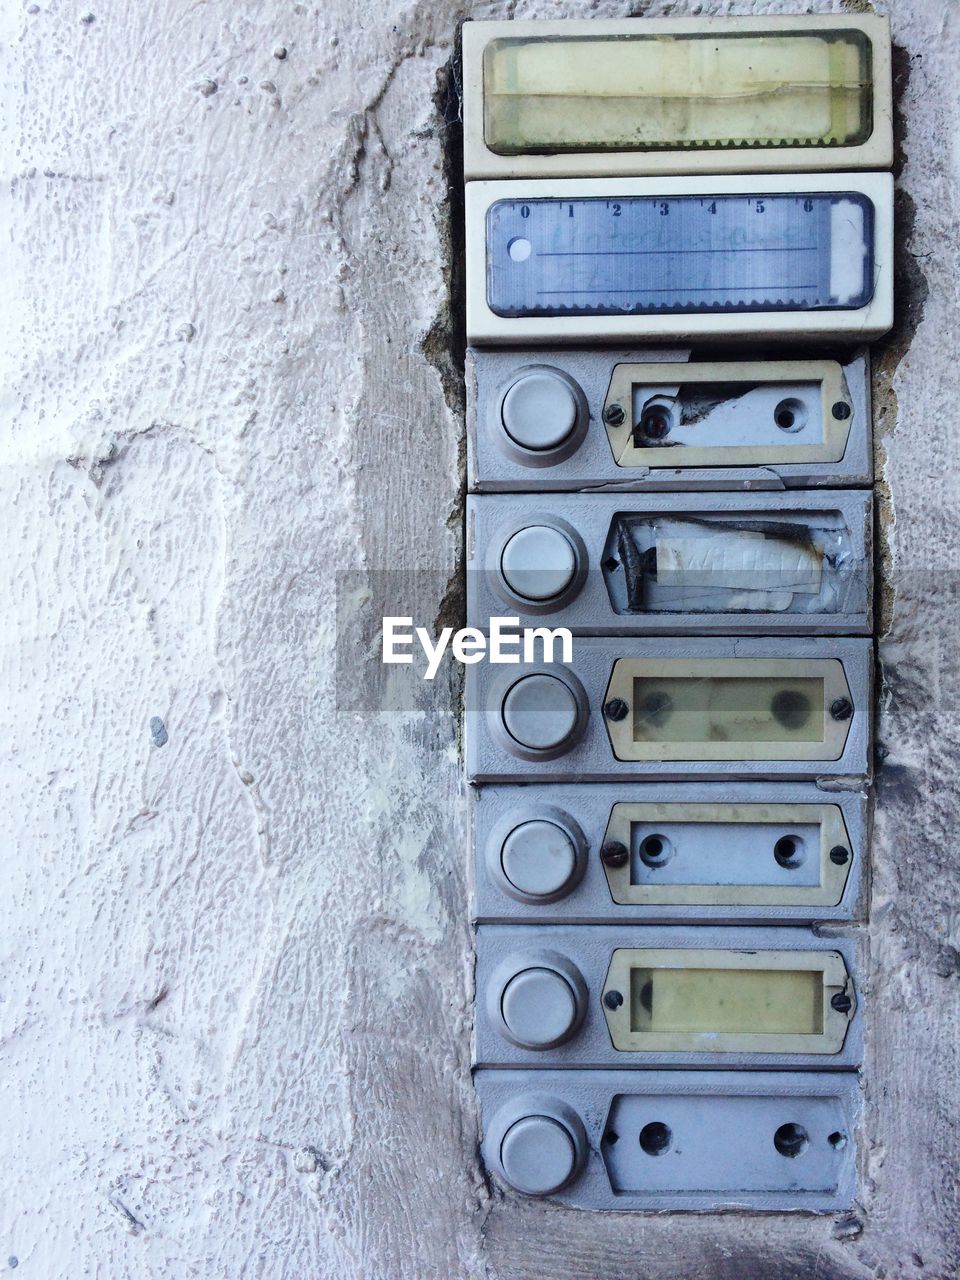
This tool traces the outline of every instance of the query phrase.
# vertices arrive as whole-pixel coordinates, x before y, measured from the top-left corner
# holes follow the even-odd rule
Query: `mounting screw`
[[[607,991],[603,998],[604,1003],[608,1009],[615,1010],[624,1004],[624,998],[620,991],[614,990]]]
[[[843,992],[834,995],[831,1000],[831,1007],[838,1012],[845,1013],[849,1012],[852,1006],[852,1002],[849,996]]]
[[[604,715],[609,719],[616,722],[621,721],[629,714],[629,708],[626,702],[620,698],[613,698],[604,705]]]
[[[604,844],[600,851],[601,860],[606,866],[617,868],[625,866],[629,858],[629,853],[627,847],[619,841],[611,841]]]
[[[833,719],[839,721],[843,721],[849,719],[853,712],[853,704],[846,698],[838,698],[833,701],[830,706],[830,714]]]
[[[831,861],[837,865],[844,865],[848,860],[850,855],[848,849],[841,845],[837,845],[831,848],[829,855]]]
[[[606,423],[611,426],[617,427],[623,424],[625,417],[625,412],[622,406],[616,403],[612,403],[605,408],[603,416]]]
[[[839,420],[845,420],[850,416],[851,412],[850,405],[842,401],[833,403],[832,410],[833,417]]]

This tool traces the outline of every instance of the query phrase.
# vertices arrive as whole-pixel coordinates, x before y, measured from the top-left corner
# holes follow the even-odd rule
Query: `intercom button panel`
[[[486,1166],[506,1188],[528,1196],[549,1197],[569,1207],[597,1210],[798,1210],[834,1212],[852,1207],[856,1189],[856,1145],[854,1139],[861,1103],[856,1075],[848,1072],[691,1071],[531,1071],[487,1069],[476,1072],[475,1084],[481,1105],[482,1153]]]
[[[467,623],[486,630],[491,616],[518,615],[523,625],[565,626],[576,635],[755,633],[869,634],[872,624],[872,494],[865,491],[744,496],[740,494],[612,495],[490,495],[467,498]]]
[[[837,790],[828,795],[813,784],[629,784],[559,785],[481,787],[473,791],[472,830],[475,851],[474,916],[482,923],[691,924],[718,922],[789,924],[852,920],[862,909],[867,833],[866,793]]]
[[[489,924],[477,929],[475,1060],[477,1066],[596,1067],[854,1067],[861,1061],[862,1033],[858,1012],[857,939],[824,936],[800,929],[702,928],[607,926],[506,926]]]
[[[889,167],[892,162],[890,34],[887,19],[869,15],[820,14],[811,16],[569,21],[469,22],[463,26],[464,102],[464,165],[466,178],[743,172]]]
[[[536,351],[471,348],[467,354],[468,483],[474,491],[597,490],[769,490],[870,485],[872,477],[868,357],[863,349],[842,359],[738,360],[680,359],[675,352],[570,348]]]
[[[883,335],[892,326],[892,175],[839,173],[734,177],[534,179],[510,182],[471,182],[466,185],[467,337],[472,344],[519,345],[560,343],[769,339],[862,340]]]
[[[824,786],[867,777],[872,683],[872,643],[865,638],[793,639],[676,638],[667,640],[573,638],[571,662],[547,661],[540,665],[485,662],[468,667],[466,716],[468,773],[473,782],[545,781],[572,782],[708,779],[814,779]],[[559,646],[545,638],[555,659]]]

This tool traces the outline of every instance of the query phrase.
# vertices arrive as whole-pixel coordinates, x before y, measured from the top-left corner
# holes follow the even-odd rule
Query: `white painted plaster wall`
[[[410,695],[384,683],[366,642],[384,568],[412,571],[420,617],[457,616],[463,462],[444,145],[457,131],[438,112],[460,18],[791,11],[787,3],[627,4],[332,0],[319,3],[13,0],[3,7],[3,409],[0,439],[2,910],[0,996],[0,1266],[28,1277],[328,1277],[332,1280],[758,1280],[955,1280],[960,1264],[957,1218],[958,990],[957,480],[960,5],[954,0],[892,0],[901,112],[901,322],[876,367],[880,462],[886,463],[885,561],[896,587],[880,736],[887,747],[877,824],[863,1206],[853,1218],[645,1218],[575,1214],[489,1189],[476,1162],[476,1119],[468,1074],[471,960],[456,684],[447,678]],[[341,671],[335,670],[339,573]]]

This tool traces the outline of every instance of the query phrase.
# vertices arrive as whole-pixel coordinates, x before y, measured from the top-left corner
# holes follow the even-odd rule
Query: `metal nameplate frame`
[[[891,53],[888,19],[866,14],[819,14],[776,17],[668,18],[661,19],[468,22],[463,25],[464,163],[465,179],[549,176],[665,174],[793,169],[886,168],[892,164]],[[751,51],[768,40],[787,42],[780,61],[780,80],[766,78],[736,86],[742,101],[756,101],[756,93],[765,91],[773,103],[787,99],[782,112],[788,124],[828,131],[808,120],[809,93],[834,116],[842,90],[862,100],[867,83],[862,125],[831,145],[818,145],[818,139],[766,139],[754,145],[724,145],[728,138],[690,138],[683,147],[639,140],[629,147],[612,135],[602,147],[537,131],[537,118],[530,119],[524,139],[505,145],[496,137],[496,119],[485,129],[485,88],[491,108],[498,86],[490,81],[497,73],[496,42],[535,47],[541,59],[558,50],[563,59],[550,74],[549,120],[557,121],[557,103],[570,102],[573,121],[584,121],[584,107],[599,110],[628,137],[639,133],[650,110],[670,103],[663,86],[650,80],[655,67],[629,66],[633,47],[643,55],[648,47],[676,57],[688,46],[702,78],[707,124],[717,122],[708,97],[714,79],[700,50],[714,58],[725,46],[736,57],[739,40],[749,40]],[[520,112],[538,109],[534,90],[518,80],[518,68],[504,87],[512,94],[508,119],[524,125]],[[789,74],[795,63],[788,46],[795,37],[804,42],[822,38],[822,67],[815,51],[800,85]],[[828,86],[835,73],[838,40],[861,41],[864,53],[847,72],[848,85]],[[665,66],[662,75],[684,75],[683,93],[690,94],[689,68]],[[729,71],[717,71],[718,87],[729,82]],[[823,77],[819,85],[810,86],[811,70]],[[621,64],[619,77],[610,64],[615,58]],[[570,98],[562,98],[565,75]]]
[[[802,924],[855,919],[862,909],[868,827],[866,793],[837,791],[828,796],[812,784],[619,784],[475,788],[471,812],[475,851],[474,916],[478,922],[505,923],[745,923]],[[554,844],[542,851],[552,866],[536,865],[537,838],[560,831],[560,856],[569,860],[557,870]],[[517,832],[526,839],[527,862],[519,875],[507,856],[517,857]],[[655,858],[647,855],[654,839],[661,843]]]
[[[532,1168],[541,1181],[535,1191],[571,1208],[610,1211],[747,1210],[836,1212],[852,1206],[856,1191],[856,1130],[862,1102],[856,1074],[844,1072],[545,1070],[482,1069],[474,1075],[481,1106],[482,1154],[487,1168],[512,1191],[518,1190],[508,1173],[523,1181],[509,1161],[507,1136],[530,1116],[553,1121],[568,1137],[571,1155],[561,1170]]]
[[[868,750],[872,712],[873,647],[869,639],[793,640],[678,637],[670,640],[575,639],[572,663],[537,666],[480,664],[468,667],[466,716],[468,777],[475,782],[541,781],[570,782],[713,779],[717,780],[814,779],[822,786],[859,784],[869,776]],[[743,677],[776,685],[776,711],[786,723],[782,740],[684,742],[663,732],[638,739],[635,730],[642,708],[633,698],[639,680],[703,679],[708,676],[726,680]],[[553,678],[548,692],[559,695],[560,732],[544,746],[540,737],[532,747],[510,716],[519,692],[538,703],[544,681],[516,690],[517,683],[532,676]],[[798,736],[791,727],[804,703],[807,720],[826,709],[819,739],[803,728]]]
[[[672,466],[710,467],[722,462],[736,466],[764,466],[772,462],[797,463],[836,463],[843,457],[850,434],[850,405],[839,363],[830,360],[725,362],[616,364],[601,414],[617,467]],[[722,444],[697,444],[697,437],[711,423],[711,411],[698,411],[694,422],[670,422],[672,403],[680,398],[660,390],[680,383],[687,387],[726,385],[734,395],[741,392],[737,410],[744,443],[730,442],[731,423],[723,422],[713,434],[727,437]],[[750,395],[761,401],[779,400],[761,416],[759,403],[751,415]],[[777,390],[782,384],[790,388],[785,397]],[[798,398],[804,394],[812,409]]]
[[[602,1001],[611,1041],[618,1052],[646,1054],[661,1052],[758,1053],[836,1055],[840,1053],[857,1003],[840,952],[737,951],[691,947],[657,949],[645,946],[640,948],[619,947],[614,951],[604,985]],[[779,980],[786,983],[785,990],[803,984],[812,988],[811,1005],[816,1005],[816,1029],[808,1032],[792,1030],[718,1030],[712,1025],[700,1031],[685,1025],[682,1029],[639,1029],[630,1005],[641,1002],[631,1000],[630,987],[639,985],[636,977],[650,975],[641,989],[651,994],[658,976],[668,973],[674,982],[678,973],[682,974],[681,998],[700,983],[744,983],[747,996],[762,981],[775,986]],[[837,996],[848,1003],[844,1011],[836,1006]],[[776,1014],[788,1022],[793,1014],[780,1011]]]
[[[684,361],[667,352],[552,348],[535,352],[473,348],[467,354],[468,485],[475,492],[557,490],[764,490],[871,485],[872,463],[868,354],[863,350],[841,360]],[[546,447],[529,447],[512,437],[507,428],[511,392],[554,388],[558,397],[553,412],[565,416],[552,430],[547,413]],[[642,446],[633,443],[646,406],[684,411],[683,394],[696,402],[687,423],[671,431],[661,446],[644,437]],[[783,430],[774,415],[783,401],[792,406],[794,422]],[[710,445],[696,445],[705,429],[710,432]]]
[[[828,710],[835,704],[851,707],[850,690],[841,660],[830,657],[797,661],[791,658],[736,656],[724,659],[627,657],[616,660],[604,697],[605,722],[614,756],[620,761],[695,761],[728,762],[744,760],[838,761],[844,753],[851,721],[850,710],[832,716]],[[734,681],[747,698],[754,687],[778,689],[770,700],[762,693],[763,704],[741,712],[734,704],[729,711],[744,731],[729,728],[721,713],[695,711],[686,717],[694,722],[693,732],[666,733],[684,709],[670,705],[663,687],[697,694],[710,685],[722,685]],[[795,728],[792,707],[805,697],[810,682],[816,687],[802,710],[804,725]],[[614,715],[610,707],[615,701],[627,706],[626,716]],[[787,715],[777,717],[777,700],[783,697]],[[638,686],[652,688],[651,694],[638,695]]]
[[[555,342],[723,339],[869,339],[886,333],[892,325],[893,181],[890,173],[676,178],[533,179],[514,182],[473,182],[466,185],[467,337],[472,344],[537,345]],[[709,254],[728,284],[653,284],[659,273],[635,256],[655,252],[676,265],[676,281],[703,278],[691,254]],[[798,202],[821,229],[813,245],[798,246],[817,255],[802,282],[792,280],[802,263],[794,243],[799,233],[788,211]],[[634,249],[632,236],[649,244],[649,218],[677,207],[677,229],[663,248]],[[593,249],[606,214],[612,220],[621,209],[634,231],[618,232],[605,248]],[[747,206],[771,243],[739,245]],[[696,232],[703,249],[692,246],[691,219],[706,218],[715,205],[721,214],[714,233]],[[734,254],[765,255],[768,266],[762,286],[751,283],[753,271]],[[613,257],[628,257],[638,278],[628,289]],[[585,254],[593,255],[589,278],[572,265]],[[857,205],[860,231],[843,210]],[[565,227],[564,210],[581,213]],[[707,296],[725,299],[722,310]],[[763,223],[767,208],[777,215]],[[864,256],[864,273],[855,263]]]
[[[565,626],[576,635],[755,634],[869,634],[872,627],[872,493],[835,491],[770,495],[691,494],[635,496],[606,494],[541,496],[495,495],[467,498],[467,624],[486,630],[491,616],[519,616],[522,625]],[[558,594],[538,599],[522,593],[523,584],[511,584],[504,558],[517,534],[542,529],[571,554],[569,581],[553,583],[551,575],[532,566],[524,571],[534,597],[560,586]],[[654,554],[636,547],[630,529],[636,524],[647,535]],[[684,553],[698,562],[686,569],[677,557]]]
[[[702,928],[546,925],[533,930],[526,926],[480,925],[477,930],[475,1065],[486,1067],[681,1067],[854,1068],[862,1056],[862,1014],[858,1002],[858,936],[821,936],[801,929]],[[740,972],[750,969],[760,974],[822,973],[823,1003],[816,1032],[713,1032],[708,1025],[700,1033],[680,1030],[642,1034],[630,1029],[630,971],[646,969]],[[577,1012],[564,1038],[533,1048],[505,1019],[502,1004],[506,989],[518,975],[546,970],[558,973],[576,994]]]

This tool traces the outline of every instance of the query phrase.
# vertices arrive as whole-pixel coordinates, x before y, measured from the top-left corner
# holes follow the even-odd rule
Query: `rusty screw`
[[[609,841],[603,845],[600,851],[601,860],[605,866],[616,868],[626,865],[629,857],[628,848],[620,841]]]
[[[604,705],[604,713],[607,718],[616,722],[621,721],[628,715],[629,709],[627,704],[622,698],[613,698]]]

